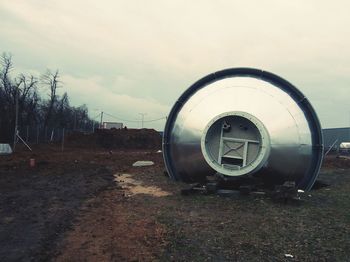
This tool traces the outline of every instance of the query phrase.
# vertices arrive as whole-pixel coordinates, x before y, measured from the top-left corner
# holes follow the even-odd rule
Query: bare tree
[[[56,95],[57,90],[60,86],[59,73],[58,69],[54,72],[47,70],[47,72],[42,76],[42,80],[43,84],[49,87],[50,92],[49,95],[49,99],[47,107],[47,110],[44,122],[45,127],[46,126],[48,125],[50,120],[51,120],[52,113],[56,102],[57,102],[57,93]]]
[[[13,92],[10,77],[10,72],[13,67],[12,60],[12,55],[7,53],[3,53],[1,57],[1,64],[2,68],[0,72],[1,83],[1,87],[2,87],[5,94],[5,95],[9,95]]]
[[[18,100],[18,126],[22,127],[31,127],[44,126],[53,128],[57,127],[68,128],[76,127],[79,130],[87,124],[84,124],[91,121],[88,116],[88,110],[85,105],[74,107],[70,106],[69,101],[68,94],[64,93],[61,97],[57,94],[57,89],[61,87],[60,75],[58,70],[53,72],[48,70],[41,77],[40,81],[34,76],[26,74],[20,74],[12,79],[12,68],[13,70],[12,56],[7,53],[3,53],[0,57],[0,142],[8,142],[12,140],[16,123],[16,109],[16,100]],[[48,95],[48,99],[41,99],[38,89],[39,83],[49,90]]]
[[[14,125],[15,111],[14,109],[15,105],[15,101],[16,89],[14,86],[13,82],[10,77],[10,73],[13,67],[12,62],[12,56],[7,53],[3,53],[1,56],[0,80],[0,109],[1,115],[0,113],[1,129],[1,135],[8,138],[13,130],[11,130]]]

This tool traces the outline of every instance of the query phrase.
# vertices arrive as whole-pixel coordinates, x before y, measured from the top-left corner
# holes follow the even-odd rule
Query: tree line
[[[57,94],[57,90],[63,86],[60,74],[58,70],[52,71],[48,69],[45,73],[37,77],[30,74],[20,73],[13,77],[13,63],[11,54],[7,53],[1,54],[0,69],[0,142],[10,143],[13,139],[16,122],[16,105],[18,105],[18,126],[23,127],[25,126],[47,128],[45,127],[56,128],[64,128],[72,130],[77,130],[86,129],[94,124],[93,120],[88,117],[88,109],[85,104],[77,107],[71,106],[69,102],[69,98],[66,92],[61,96]]]

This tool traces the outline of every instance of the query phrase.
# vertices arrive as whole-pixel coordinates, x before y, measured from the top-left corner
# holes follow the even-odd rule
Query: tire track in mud
[[[72,231],[68,233],[63,243],[56,261],[147,261],[151,261],[157,258],[166,244],[165,238],[166,230],[164,226],[156,221],[157,207],[157,201],[152,203],[152,199],[170,195],[170,192],[165,191],[155,186],[146,186],[139,180],[135,179],[133,175],[125,174],[120,175],[115,175],[116,187],[107,191],[103,192],[97,197],[86,202],[85,206],[82,210],[78,222],[74,227]]]

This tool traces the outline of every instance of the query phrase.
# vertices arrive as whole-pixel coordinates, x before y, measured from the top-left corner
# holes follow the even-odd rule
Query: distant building
[[[115,122],[103,122],[102,128],[105,129],[122,129],[123,127],[123,123]]]
[[[333,143],[337,140],[337,141],[335,144],[336,149],[338,149],[341,143],[344,142],[350,142],[350,127],[345,127],[347,128],[331,128],[323,129],[324,145],[326,150],[330,147],[331,147]]]

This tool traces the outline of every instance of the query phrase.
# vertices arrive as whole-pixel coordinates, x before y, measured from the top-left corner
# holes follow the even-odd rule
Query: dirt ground
[[[180,191],[185,185],[168,179],[164,172],[162,155],[154,150],[125,150],[111,151],[102,149],[68,148],[62,153],[57,145],[36,147],[33,154],[22,149],[10,156],[0,156],[0,261],[172,261],[347,261],[350,257],[350,160],[327,157],[320,176],[319,188],[306,193],[300,205],[287,205],[276,203],[265,197],[245,197],[225,198],[214,195],[201,195],[181,196]],[[138,160],[152,160],[156,165],[145,167],[132,167],[132,163]],[[36,168],[29,167],[29,158],[36,158]],[[295,258],[285,258],[285,254],[291,254]]]

